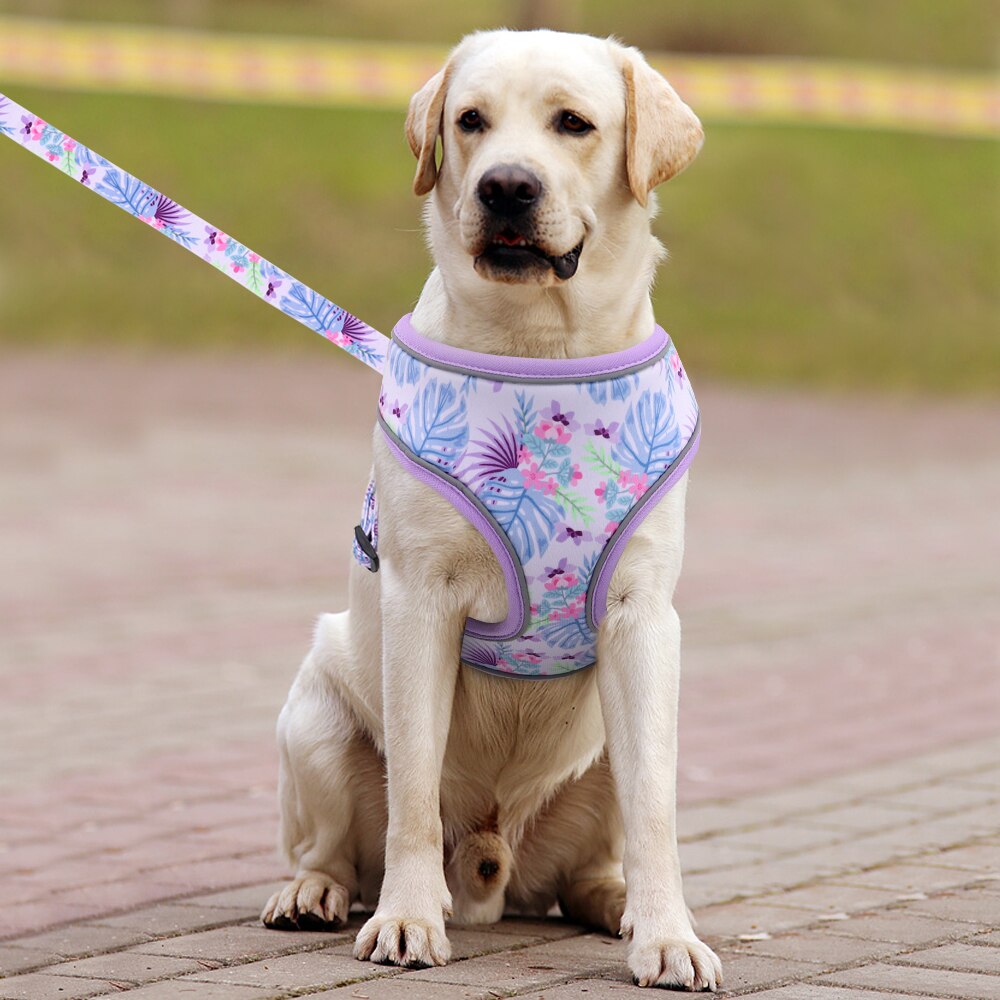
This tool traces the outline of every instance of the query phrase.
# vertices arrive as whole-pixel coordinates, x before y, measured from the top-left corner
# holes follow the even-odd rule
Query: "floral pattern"
[[[383,369],[388,342],[382,334],[309,288],[222,231],[193,214],[0,93],[0,133],[15,141],[128,213],[194,253],[266,301],[378,371]]]
[[[625,517],[682,452],[697,428],[698,407],[673,345],[668,341],[665,353],[639,371],[596,381],[548,380],[544,383],[508,381],[445,369],[410,354],[395,339],[391,344],[380,397],[381,418],[405,449],[467,488],[508,539],[525,574],[531,614],[523,634],[503,642],[465,634],[462,659],[473,665],[505,673],[535,676],[562,674],[587,666],[595,661],[596,636],[588,622],[585,605],[600,555]],[[366,496],[366,531],[372,523],[371,496]]]

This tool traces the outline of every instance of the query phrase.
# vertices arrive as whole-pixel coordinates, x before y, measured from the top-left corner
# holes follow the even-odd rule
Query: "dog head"
[[[682,170],[696,155],[704,138],[699,120],[639,52],[610,40],[548,31],[517,32],[502,30],[471,35],[458,45],[443,68],[411,99],[406,125],[407,138],[418,162],[413,188],[419,196],[433,191],[431,237],[440,266],[473,268],[480,277],[497,282],[551,286],[569,282],[588,259],[589,248],[604,242],[612,247],[623,217],[640,209],[650,216],[649,195],[654,187]],[[442,230],[448,233],[447,247],[440,246]]]

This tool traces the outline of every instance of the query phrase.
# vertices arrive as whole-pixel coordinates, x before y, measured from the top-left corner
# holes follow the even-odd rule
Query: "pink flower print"
[[[522,471],[523,483],[526,488],[530,488],[543,489],[547,478],[544,472],[538,467],[537,463],[532,462],[528,469]]]
[[[59,158],[59,154],[52,152],[48,152],[46,155],[48,160],[51,162],[55,162]]]
[[[576,529],[567,524],[562,524],[559,528],[556,538],[560,542],[571,541],[578,547],[582,541],[588,541],[592,540],[592,536],[590,532]]]
[[[685,377],[684,369],[678,354],[676,352],[670,355],[670,363],[675,377],[679,382],[683,382]]]
[[[646,474],[639,475],[633,473],[628,470],[623,470],[619,477],[618,484],[624,487],[636,498],[641,497],[646,491],[648,487],[648,478]]]
[[[575,486],[583,479],[583,474],[578,465],[573,463],[569,486]]]
[[[587,434],[607,440],[611,440],[616,433],[620,425],[618,422],[613,422],[606,427],[599,418],[593,424],[589,423],[585,425],[585,430]]]
[[[539,426],[536,432],[538,436],[544,439],[553,439],[560,444],[564,444],[568,442],[572,439],[572,435],[566,431],[562,424],[558,423],[542,422]]]
[[[231,265],[231,269],[234,274],[238,274],[242,273],[245,269],[245,267],[239,263],[233,262]]]
[[[216,235],[215,248],[219,251],[225,251],[228,244],[228,238],[220,233]]]
[[[67,137],[62,145],[63,150],[67,152],[72,152],[76,148],[77,144],[75,140],[71,138]]]
[[[609,521],[605,526],[604,533],[609,536],[615,532],[619,526],[619,522]]]
[[[541,656],[533,651],[530,650],[526,651],[515,653],[513,658],[516,660],[527,661],[531,663],[536,664],[541,661]]]
[[[518,461],[519,465],[526,465],[530,463],[533,457],[532,452],[527,447],[522,445],[518,452]]]
[[[563,412],[562,408],[556,400],[553,400],[551,404],[542,414],[545,419],[552,423],[560,425],[568,431],[578,430],[580,426],[579,422],[574,419],[574,412]]]
[[[553,496],[559,490],[558,482],[552,478],[548,478],[542,482],[542,491],[545,496]]]
[[[600,500],[604,500],[608,484],[606,481],[602,481],[594,490],[595,496]]]
[[[539,579],[546,580],[545,585],[546,589],[554,589],[557,584],[552,582],[567,572],[567,562],[566,558],[562,558],[555,567],[546,567],[544,575]]]
[[[35,119],[34,123],[32,126],[31,137],[33,141],[40,141],[45,127],[46,127],[46,122],[41,119]]]
[[[249,259],[252,263],[256,263],[260,261],[260,256],[254,252],[249,253]]]

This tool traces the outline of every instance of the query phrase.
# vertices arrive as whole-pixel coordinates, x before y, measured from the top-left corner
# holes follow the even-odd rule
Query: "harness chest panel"
[[[503,622],[466,621],[462,661],[489,672],[528,677],[559,676],[595,663],[597,630],[605,613],[609,582],[623,547],[640,522],[686,471],[699,442],[699,417],[696,399],[671,340],[659,326],[645,342],[620,353],[588,358],[555,360],[506,358],[447,347],[419,335],[405,316],[394,329],[379,399],[379,421],[392,450],[405,468],[450,501],[485,536],[503,568],[508,594],[508,613]],[[363,532],[377,539],[375,498],[370,485],[362,520]],[[372,569],[372,546],[355,543],[355,558]]]

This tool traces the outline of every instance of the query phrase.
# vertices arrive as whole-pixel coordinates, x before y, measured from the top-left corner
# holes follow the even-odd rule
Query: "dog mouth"
[[[475,266],[485,263],[505,272],[514,272],[541,265],[551,269],[558,279],[567,280],[573,277],[577,270],[584,243],[583,239],[567,253],[559,255],[551,254],[541,247],[529,241],[524,235],[507,228],[499,231],[492,236],[480,254],[475,257]]]

